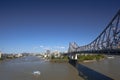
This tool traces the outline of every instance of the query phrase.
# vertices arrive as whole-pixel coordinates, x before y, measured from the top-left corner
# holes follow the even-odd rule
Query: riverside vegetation
[[[3,61],[5,59],[1,58],[0,57],[0,61]]]
[[[67,62],[69,61],[68,56],[55,57],[53,54],[51,57],[51,60],[49,61],[53,62],[57,63],[56,62],[60,63]]]
[[[87,61],[85,62],[89,61],[87,62],[91,61],[89,62],[94,61],[98,61],[104,59],[106,57],[102,54],[95,54],[93,55],[78,55],[78,62],[84,62]]]
[[[0,58],[0,61],[4,59]]]
[[[102,60],[106,57],[102,54],[95,54],[93,55],[78,55],[78,57],[77,61],[80,62],[89,62]],[[60,63],[65,62],[69,62],[69,60],[68,56],[66,56],[56,57],[52,55],[50,60],[51,62]]]

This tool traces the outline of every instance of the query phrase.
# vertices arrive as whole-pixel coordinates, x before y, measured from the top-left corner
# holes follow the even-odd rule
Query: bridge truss
[[[74,42],[69,44],[69,47],[68,52],[71,53],[81,52],[94,53],[101,53],[99,52],[104,53],[120,53],[120,9],[115,16],[113,18],[108,25],[96,39],[89,44],[83,46],[79,46]]]

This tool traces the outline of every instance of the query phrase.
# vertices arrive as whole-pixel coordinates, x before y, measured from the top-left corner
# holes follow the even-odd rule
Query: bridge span
[[[68,52],[69,53],[72,55],[74,54],[74,60],[75,58],[75,54],[78,53],[91,53],[89,54],[93,53],[91,54],[95,53],[100,54],[100,53],[105,54],[120,54],[120,9],[109,23],[106,28],[102,31],[98,37],[90,43],[86,45],[82,46],[80,46],[76,43],[75,42],[69,43],[69,47]]]

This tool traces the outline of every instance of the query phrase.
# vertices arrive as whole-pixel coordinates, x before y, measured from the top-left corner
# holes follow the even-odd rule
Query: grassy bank
[[[93,60],[93,61],[97,61],[101,60],[105,58],[105,56],[101,54],[96,54],[98,55],[79,55],[78,57],[78,61],[81,62]]]
[[[68,56],[58,57],[56,57],[52,56],[50,60],[50,62],[60,63],[67,62],[69,61]]]
[[[18,58],[13,56],[14,57],[12,57],[7,56],[0,58],[0,61],[6,60],[10,60]]]
[[[80,62],[90,62],[102,60],[106,57],[105,56],[101,54],[96,54],[92,55],[78,55],[78,57],[77,61]],[[61,63],[65,62],[69,62],[68,56],[57,57],[51,56],[50,62]]]
[[[0,62],[2,59],[3,58],[0,58]]]
[[[4,58],[0,58],[0,61],[4,60],[2,59]]]

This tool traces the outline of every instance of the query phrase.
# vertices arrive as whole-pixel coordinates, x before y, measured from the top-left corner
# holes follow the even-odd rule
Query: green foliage
[[[100,54],[96,55],[79,55],[78,58],[79,61],[90,60],[99,60],[104,58],[104,55]]]
[[[62,60],[63,59],[68,59],[68,56],[63,56]]]
[[[52,54],[51,59],[55,59],[54,54],[53,56]]]
[[[49,61],[54,62],[60,63],[63,62],[68,62],[69,61],[68,56],[63,56],[59,57],[51,56],[51,60]]]
[[[83,61],[85,60],[85,56],[84,55],[82,56],[81,54],[79,57],[78,55],[78,60]]]
[[[14,59],[16,57],[8,57],[8,56],[5,58],[10,59]]]
[[[103,56],[105,55],[100,54],[96,55],[96,60],[100,60],[101,59],[105,57]]]
[[[0,58],[0,60],[3,60],[3,58]]]

